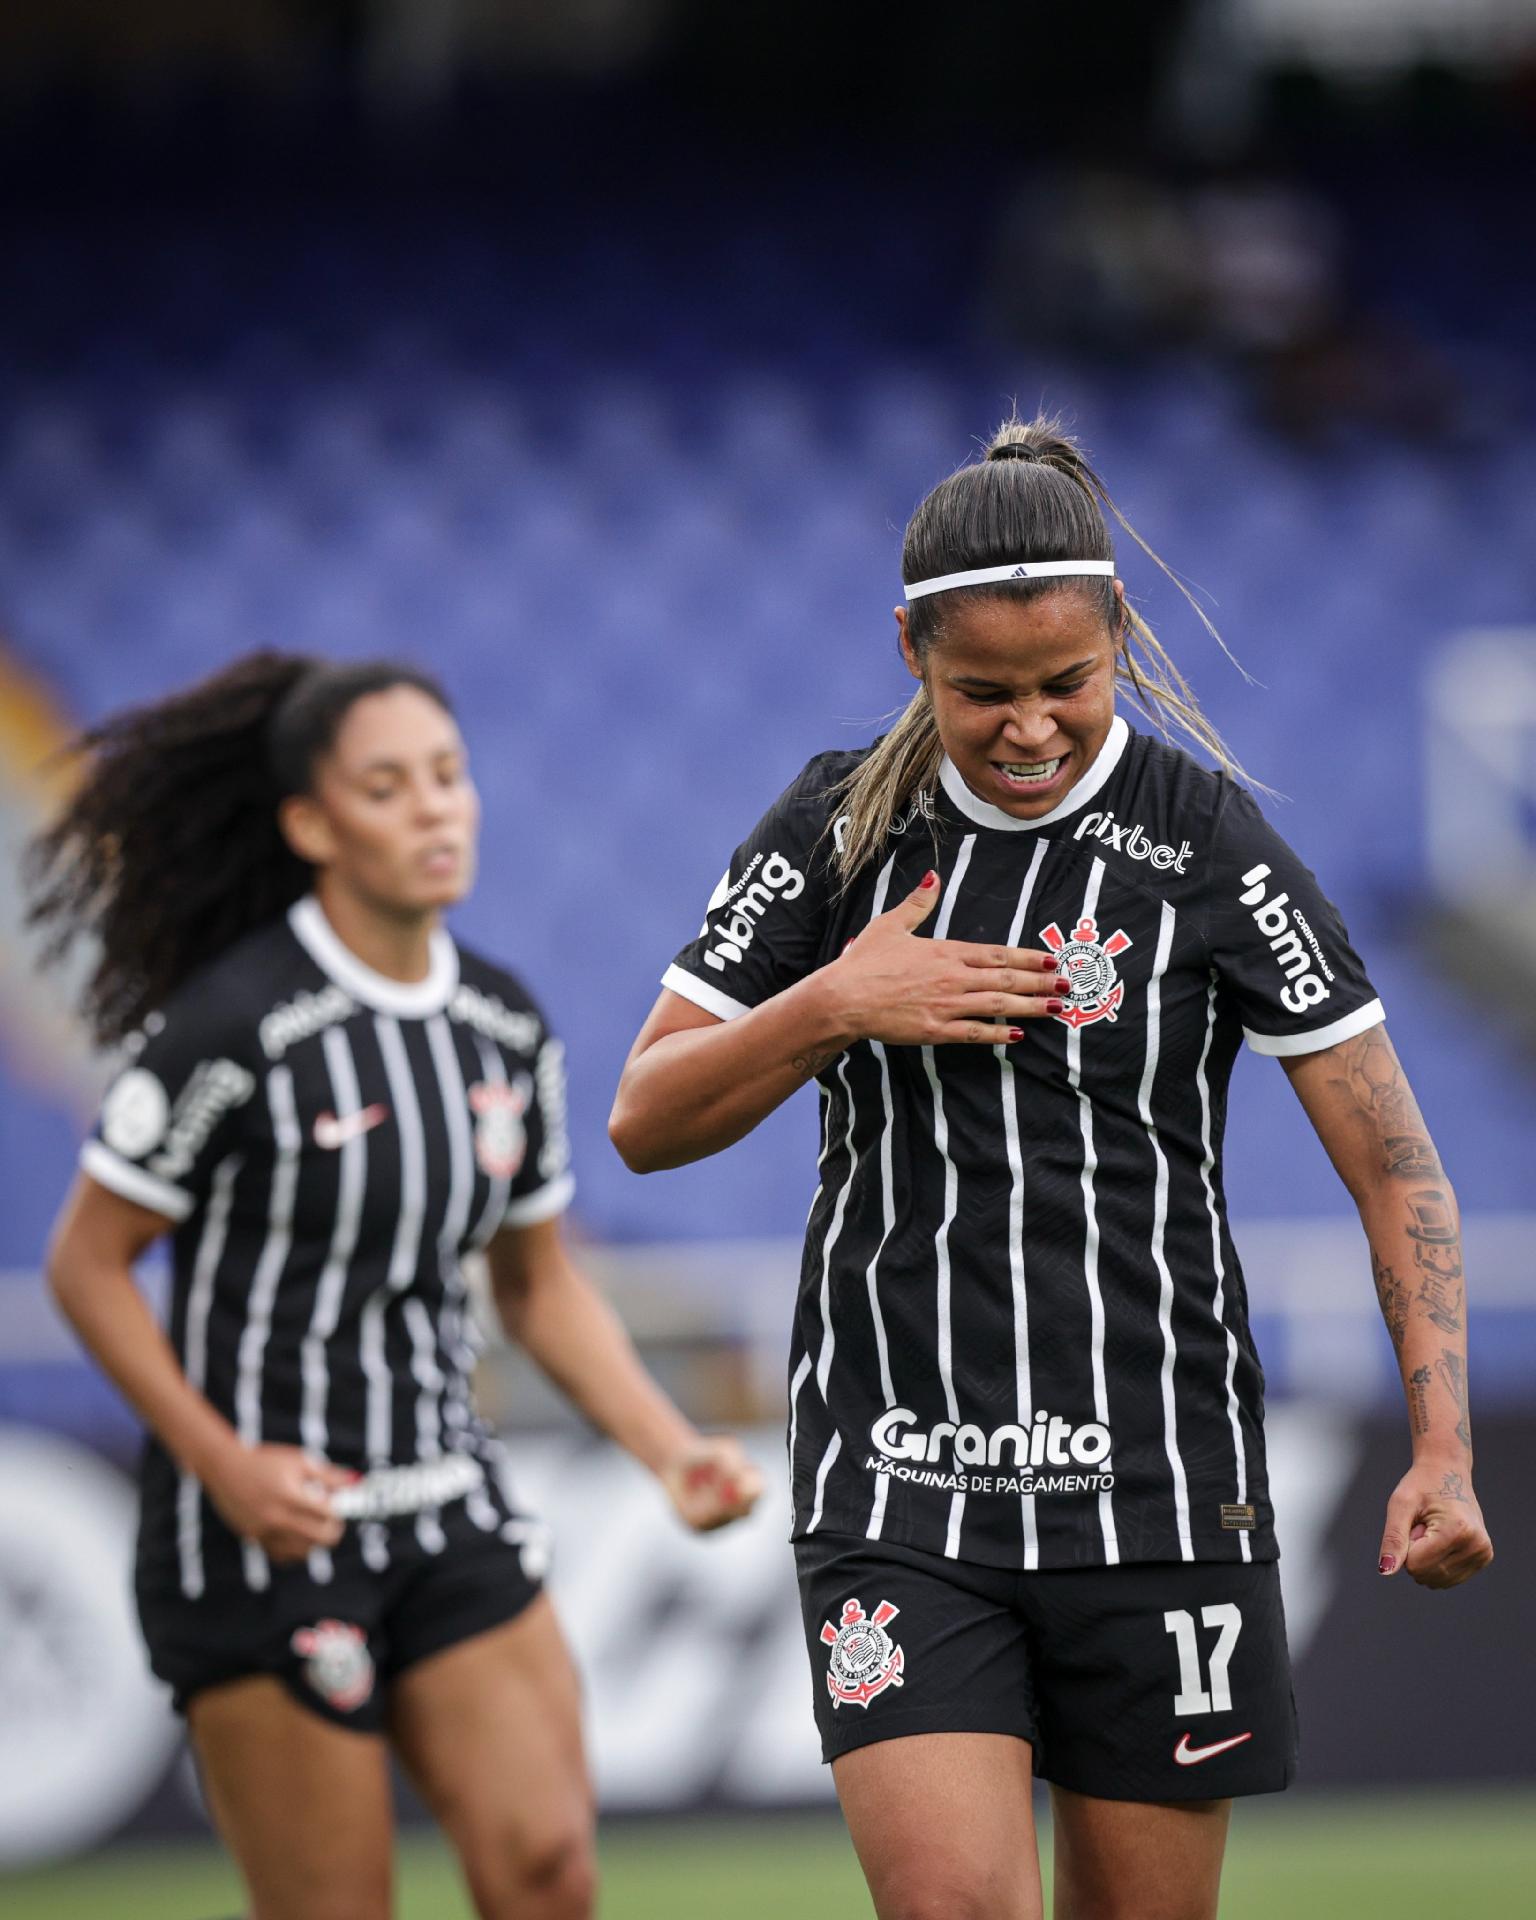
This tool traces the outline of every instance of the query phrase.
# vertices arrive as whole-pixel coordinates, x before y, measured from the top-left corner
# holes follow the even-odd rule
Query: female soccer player
[[[823,1746],[882,1920],[1033,1920],[1042,1910],[1031,1818],[1031,1767],[1053,1787],[1057,1920],[1195,1920],[1214,1914],[1231,1796],[1283,1788],[1294,1771],[1295,1732],[1261,1425],[1262,1381],[1223,1201],[1219,1158],[1228,1078],[1240,1040],[1279,1059],[1361,1213],[1410,1404],[1413,1464],[1389,1499],[1379,1569],[1449,1587],[1492,1557],[1471,1486],[1462,1276],[1455,1202],[1386,1034],[1382,1008],[1331,904],[1235,779],[1238,769],[1116,579],[1101,482],[1053,422],[1013,423],[922,503],[905,533],[899,642],[920,689],[896,727],[870,749],[815,757],[739,848],[633,1048],[610,1124],[619,1151],[639,1171],[691,1161],[734,1143],[810,1077],[820,1086],[823,1147],[793,1338],[790,1427],[797,1560]],[[1221,763],[1217,774],[1116,714],[1117,684]]]
[[[470,1408],[474,1337],[460,1261],[482,1248],[505,1326],[594,1423],[656,1473],[689,1526],[714,1528],[752,1507],[759,1477],[732,1439],[700,1437],[645,1374],[621,1324],[562,1249],[559,1218],[571,1199],[561,1046],[516,978],[455,944],[439,920],[473,881],[478,809],[459,732],[438,684],[402,665],[335,666],[266,652],[94,731],[89,775],[41,848],[39,916],[65,943],[85,929],[100,939],[86,1010],[101,1040],[128,1039],[129,1062],[109,1090],[50,1249],[50,1283],[81,1339],[150,1426],[135,1586],[152,1665],[186,1712],[212,1811],[249,1887],[252,1920],[383,1920],[391,1910],[389,1749],[396,1751],[457,1849],[482,1920],[576,1920],[592,1911],[592,1817],[573,1668],[541,1584],[543,1530],[509,1502],[495,1441]],[[165,1232],[173,1235],[174,1290],[168,1337],[132,1283],[134,1261]]]

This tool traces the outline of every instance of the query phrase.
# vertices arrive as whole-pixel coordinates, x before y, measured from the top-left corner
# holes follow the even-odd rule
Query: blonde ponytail
[[[914,797],[936,791],[943,750],[927,689],[921,685],[895,724],[836,791],[844,821],[835,865],[845,886],[904,818]]]

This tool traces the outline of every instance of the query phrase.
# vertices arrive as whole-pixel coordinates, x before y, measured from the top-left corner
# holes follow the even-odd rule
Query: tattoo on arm
[[[1392,1268],[1383,1264],[1372,1252],[1373,1276],[1380,1307],[1395,1350],[1401,1353],[1411,1299],[1409,1284],[1398,1276]]]
[[[1378,1025],[1339,1047],[1340,1084],[1346,1089],[1360,1115],[1373,1130],[1381,1144],[1384,1171],[1395,1176],[1414,1179],[1442,1177],[1441,1165],[1385,1028]]]
[[[1415,1369],[1410,1378],[1409,1389],[1412,1406],[1412,1421],[1415,1434],[1421,1436],[1429,1431],[1429,1419],[1427,1403],[1427,1390],[1431,1377],[1431,1369],[1426,1365]]]
[[[816,1075],[837,1056],[838,1049],[832,1049],[823,1051],[810,1051],[794,1056],[791,1062],[792,1067],[806,1078],[811,1078]]]
[[[1424,1305],[1431,1321],[1448,1335],[1462,1332],[1464,1291],[1459,1228],[1454,1211],[1445,1193],[1430,1188],[1412,1192],[1407,1203],[1413,1220],[1407,1231],[1414,1244],[1414,1257],[1421,1284],[1416,1298]]]
[[[1465,1504],[1469,1503],[1469,1495],[1465,1492],[1463,1476],[1459,1473],[1447,1470],[1443,1477],[1441,1492],[1442,1496]]]
[[[1384,1142],[1386,1157],[1386,1169],[1389,1173],[1406,1177],[1437,1176],[1442,1170],[1433,1149],[1422,1134],[1387,1135]]]
[[[1462,1355],[1453,1349],[1442,1349],[1442,1357],[1436,1364],[1436,1371],[1453,1401],[1459,1416],[1455,1431],[1458,1439],[1470,1450],[1470,1418],[1466,1366]]]

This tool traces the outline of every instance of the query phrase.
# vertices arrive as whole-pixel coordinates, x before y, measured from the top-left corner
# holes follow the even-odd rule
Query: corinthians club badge
[[[366,1702],[374,1690],[375,1669],[364,1631],[357,1625],[332,1619],[321,1619],[312,1626],[296,1629],[291,1638],[291,1647],[304,1661],[304,1677],[316,1693],[338,1712],[351,1712]]]
[[[525,1074],[512,1084],[481,1081],[468,1090],[469,1104],[476,1116],[474,1143],[476,1159],[482,1171],[491,1179],[511,1179],[523,1164],[527,1143],[524,1118],[532,1083]]]
[[[884,1629],[900,1610],[883,1599],[869,1618],[856,1597],[844,1604],[838,1628],[825,1621],[820,1632],[821,1641],[832,1649],[826,1679],[835,1709],[846,1703],[867,1708],[870,1701],[889,1686],[903,1686],[904,1655],[900,1646],[894,1646]]]
[[[1096,920],[1084,914],[1068,939],[1054,922],[1038,936],[1056,957],[1062,974],[1069,982],[1065,1008],[1053,1017],[1076,1029],[1103,1018],[1114,1021],[1125,990],[1114,964],[1114,958],[1132,946],[1132,938],[1120,929],[1103,941],[1099,940]]]

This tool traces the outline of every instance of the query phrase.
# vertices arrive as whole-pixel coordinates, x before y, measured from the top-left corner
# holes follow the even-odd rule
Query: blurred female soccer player
[[[390,1910],[391,1746],[456,1846],[482,1920],[566,1920],[592,1911],[592,1821],[574,1671],[541,1583],[542,1529],[508,1502],[495,1442],[469,1405],[474,1348],[460,1259],[482,1247],[505,1326],[593,1422],[658,1475],[684,1522],[707,1530],[750,1509],[758,1477],[733,1440],[701,1437],[646,1375],[620,1323],[562,1249],[559,1217],[570,1201],[561,1047],[517,978],[453,943],[439,919],[473,881],[478,809],[457,725],[434,680],[391,663],[339,667],[266,652],[95,730],[89,776],[41,847],[39,917],[65,941],[89,929],[101,942],[86,1009],[101,1040],[131,1039],[57,1227],[48,1267],[54,1292],[85,1344],[149,1423],[136,1587],[152,1665],[186,1711],[213,1814],[248,1883],[253,1920],[383,1920]],[[164,1232],[174,1234],[174,1298],[167,1338],[132,1283],[133,1262]]]
[[[734,1143],[810,1077],[821,1088],[823,1151],[794,1332],[790,1425],[796,1548],[823,1746],[882,1920],[1028,1920],[1042,1911],[1029,1797],[1032,1766],[1054,1790],[1057,1916],[1070,1920],[1195,1920],[1215,1913],[1231,1796],[1284,1788],[1294,1771],[1295,1729],[1261,1426],[1263,1390],[1219,1176],[1226,1089],[1239,1041],[1279,1059],[1361,1213],[1410,1405],[1413,1463],[1389,1499],[1379,1567],[1439,1588],[1465,1580],[1492,1556],[1471,1487],[1462,1273],[1455,1202],[1387,1036],[1382,1008],[1331,904],[1233,776],[1239,771],[1116,579],[1100,481],[1053,422],[1013,423],[922,503],[905,533],[900,646],[920,689],[896,727],[872,748],[814,758],[739,849],[634,1046],[610,1124],[621,1153],[640,1171],[691,1161]],[[1117,684],[1221,764],[1217,774],[1116,714]]]

